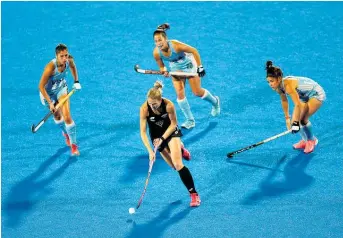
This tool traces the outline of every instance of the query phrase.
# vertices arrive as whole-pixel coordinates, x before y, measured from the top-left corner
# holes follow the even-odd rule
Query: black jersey
[[[162,100],[161,105],[159,109],[160,113],[159,115],[155,114],[151,108],[148,103],[147,103],[149,115],[148,114],[147,120],[149,128],[150,137],[153,138],[160,138],[168,128],[169,127],[171,123],[170,119],[166,110],[166,106],[165,99],[162,98]]]

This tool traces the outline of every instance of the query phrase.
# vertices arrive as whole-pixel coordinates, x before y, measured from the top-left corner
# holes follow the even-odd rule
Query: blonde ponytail
[[[154,87],[149,90],[147,96],[148,98],[160,100],[162,97],[162,91],[163,93],[162,89],[164,85],[163,85],[162,81],[159,80],[154,83]]]

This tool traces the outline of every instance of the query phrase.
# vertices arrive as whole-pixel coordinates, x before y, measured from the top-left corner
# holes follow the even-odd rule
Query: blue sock
[[[208,90],[204,89],[205,91],[204,95],[201,97],[203,100],[210,102],[213,106],[217,105],[217,100]]]
[[[191,111],[190,106],[186,97],[185,98],[180,100],[178,99],[177,98],[177,102],[182,111],[185,116],[187,120],[193,120],[194,122],[194,117]]]
[[[77,144],[76,137],[76,126],[74,122],[74,121],[70,124],[66,124],[66,130],[68,133],[70,139],[70,143],[73,144]]]
[[[67,134],[67,132],[64,121],[62,118],[60,120],[56,120],[54,117],[54,120],[57,126],[59,126],[64,134]]]
[[[308,121],[306,125],[303,125],[303,129],[306,135],[308,140],[313,140],[314,138],[314,136],[312,130],[312,125],[310,121]]]
[[[307,141],[307,136],[303,128],[303,126],[300,126],[300,134],[302,138],[302,140]]]

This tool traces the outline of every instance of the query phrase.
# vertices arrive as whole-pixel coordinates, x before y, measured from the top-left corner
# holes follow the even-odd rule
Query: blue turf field
[[[342,237],[343,231],[343,121],[342,117],[343,41],[343,2],[90,2],[1,2],[2,38],[1,53],[1,122],[2,238],[119,237],[181,237]],[[188,85],[187,95],[197,121],[196,127],[190,131],[185,131],[183,140],[192,153],[193,160],[185,163],[191,170],[203,204],[197,209],[189,209],[189,197],[176,172],[172,171],[159,157],[154,167],[146,196],[138,212],[132,216],[128,214],[128,208],[135,206],[142,192],[148,168],[148,158],[139,136],[139,108],[157,77],[137,74],[132,68],[137,63],[146,68],[157,68],[152,55],[153,45],[152,34],[156,26],[165,22],[170,22],[169,38],[190,44],[199,50],[207,74],[203,81],[203,86],[221,98],[222,115],[215,119],[210,117],[210,105],[192,95]],[[286,75],[298,75],[311,77],[321,84],[327,93],[327,101],[311,120],[320,143],[314,153],[308,155],[292,150],[291,145],[300,139],[298,135],[289,135],[238,155],[232,160],[226,159],[226,153],[259,141],[285,130],[284,119],[278,95],[271,90],[265,80],[264,64],[269,58],[282,67]],[[31,125],[38,122],[48,111],[39,103],[38,84],[44,65],[54,57],[54,47],[61,42],[67,44],[76,61],[83,89],[71,97],[71,111],[76,124],[81,155],[78,159],[71,159],[60,132],[51,119],[35,135],[30,132]],[[176,97],[170,80],[165,79],[164,96],[176,102]],[[184,119],[176,104],[179,121]]]

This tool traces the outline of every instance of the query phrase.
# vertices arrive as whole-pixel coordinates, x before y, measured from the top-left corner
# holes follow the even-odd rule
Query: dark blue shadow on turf
[[[274,177],[279,170],[279,168],[286,158],[286,156],[279,160],[276,166],[260,184],[258,190],[253,192],[245,198],[242,202],[243,205],[252,205],[263,199],[280,196],[302,190],[311,185],[314,181],[313,177],[305,173],[305,169],[311,160],[314,154],[307,155],[301,152],[287,163],[284,168],[283,172],[284,178],[283,180],[274,181]]]
[[[274,171],[280,172],[284,172],[283,171],[278,169],[270,168],[269,167],[255,164],[248,163],[240,161],[236,161],[228,159],[227,162],[233,164],[241,165],[249,167],[262,169]]]
[[[55,162],[57,158],[71,149],[69,147],[65,147],[60,149],[52,156],[49,159],[42,163],[36,171],[21,181],[16,184],[12,187],[8,196],[5,200],[2,205],[2,210],[3,220],[6,224],[6,226],[14,228],[20,224],[22,217],[29,214],[34,208],[36,204],[43,200],[45,196],[49,195],[53,190],[47,186],[50,184],[64,173],[64,172],[72,163],[76,162],[76,157],[71,157],[60,167],[49,175],[48,177],[40,179],[40,176],[46,171],[49,166]]]
[[[131,183],[138,178],[146,177],[148,173],[149,165],[149,157],[148,153],[147,153],[130,158],[130,163],[128,163],[126,170],[126,172],[119,180],[120,183]],[[170,170],[174,170],[170,167],[169,167],[160,155],[161,154],[157,153],[156,158],[156,160],[153,166],[152,173],[153,174],[170,169]]]
[[[175,209],[182,203],[180,199],[168,205],[164,210],[162,210],[158,216],[147,223],[141,225],[137,224],[131,219],[126,221],[129,223],[132,223],[132,228],[129,235],[125,238],[134,238],[141,237],[158,238],[163,237],[164,231],[170,226],[184,219],[191,212],[192,208],[188,206],[179,212],[171,216],[170,215],[173,209]]]
[[[105,133],[99,132],[97,133],[99,134],[94,134],[82,137],[81,136],[78,140],[78,143],[81,145],[80,148],[81,155],[82,157],[86,157],[93,151],[98,150],[102,150],[102,148],[106,147],[109,145],[113,144],[113,141],[119,142],[121,138],[116,131],[109,131],[111,132],[106,132],[106,136],[111,136],[105,140],[98,139],[98,137],[104,136],[102,135]],[[87,148],[83,147],[82,141],[92,140],[91,146],[85,147]],[[114,134],[114,136],[112,136],[110,135]]]
[[[210,122],[208,126],[203,130],[194,135],[189,138],[182,140],[184,143],[186,147],[202,138],[217,126],[218,122]],[[189,134],[187,133],[189,132],[184,132],[187,130],[183,129],[182,132],[185,135]]]

